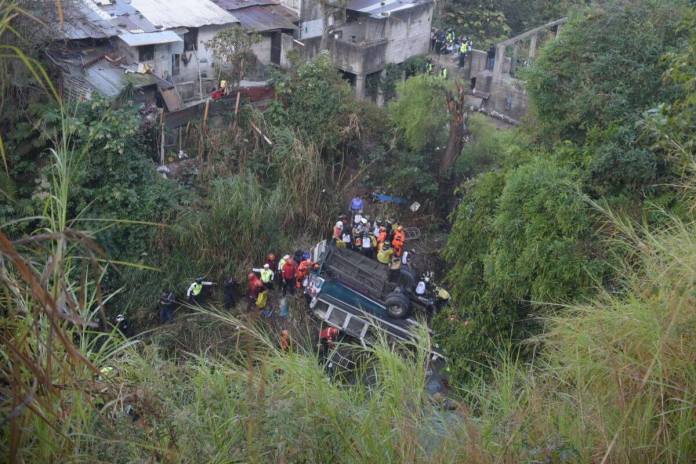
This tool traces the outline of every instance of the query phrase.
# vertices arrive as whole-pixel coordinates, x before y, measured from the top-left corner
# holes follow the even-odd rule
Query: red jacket
[[[248,286],[248,291],[249,297],[254,299],[258,297],[259,293],[265,289],[264,285],[258,277],[254,276],[254,277],[249,279]]]
[[[286,262],[283,267],[282,272],[283,278],[286,280],[290,280],[294,278],[295,276],[296,266],[295,261],[291,258],[286,261]]]

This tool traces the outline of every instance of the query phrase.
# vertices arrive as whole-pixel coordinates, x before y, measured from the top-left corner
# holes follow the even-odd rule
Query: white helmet
[[[270,265],[267,263],[265,263],[263,267],[265,269],[270,269]]]
[[[337,228],[341,228],[342,230],[343,226],[343,222],[342,221],[338,221],[337,223],[336,221],[336,226]]]

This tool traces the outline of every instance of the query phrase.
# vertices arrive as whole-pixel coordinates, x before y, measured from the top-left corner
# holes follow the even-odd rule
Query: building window
[[[197,50],[198,46],[198,29],[194,28],[190,28],[188,32],[184,34],[184,51],[193,51]]]
[[[172,57],[172,76],[176,76],[180,74],[180,59],[181,55],[179,54],[173,54]]]
[[[138,47],[139,59],[140,62],[150,61],[154,60],[154,53],[155,49],[154,45],[147,45]]]

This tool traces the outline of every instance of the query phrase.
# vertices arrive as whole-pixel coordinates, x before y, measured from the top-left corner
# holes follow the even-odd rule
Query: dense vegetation
[[[694,150],[696,119],[696,13],[686,2],[609,2],[574,12],[558,39],[546,45],[525,77],[533,109],[528,122],[513,130],[497,131],[483,116],[468,117],[469,138],[448,180],[435,175],[447,137],[446,82],[429,76],[418,75],[394,86],[397,98],[384,109],[354,99],[326,55],[273,77],[278,99],[263,112],[248,106],[214,125],[191,128],[198,156],[183,163],[189,171],[177,181],[162,178],[155,170],[151,130],[127,96],[111,101],[96,99],[72,106],[54,97],[48,77],[34,71],[32,93],[3,79],[0,257],[3,453],[16,462],[80,461],[243,462],[691,462],[696,456],[696,351]],[[154,329],[156,300],[164,288],[182,289],[197,275],[219,282],[230,274],[240,278],[269,251],[280,252],[305,246],[322,237],[357,185],[410,196],[421,202],[434,232],[452,222],[443,256],[454,303],[434,320],[435,341],[447,352],[451,401],[425,394],[428,346],[355,348],[363,361],[357,376],[329,378],[313,346],[303,307],[293,304],[294,344],[289,352],[278,350],[274,328],[238,311],[185,309],[175,324]],[[571,2],[522,2],[466,3],[466,10],[454,2],[445,5],[445,21],[453,7],[473,25],[487,24],[496,30],[475,32],[492,39],[565,13]],[[1,62],[9,69],[35,69],[41,48],[7,49],[23,59]],[[109,323],[116,313],[126,313],[143,333],[129,341]],[[12,43],[26,26],[7,28],[21,17],[12,13],[0,23],[2,42]],[[447,218],[437,208],[457,202]],[[26,102],[20,114],[7,109]]]

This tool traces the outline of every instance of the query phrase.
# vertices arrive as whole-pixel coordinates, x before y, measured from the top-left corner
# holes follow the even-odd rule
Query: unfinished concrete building
[[[281,0],[284,5],[297,11],[300,17],[297,39],[303,43],[302,51],[305,58],[310,59],[323,49],[329,51],[336,66],[353,85],[356,97],[366,98],[366,83],[370,77],[378,77],[388,64],[399,64],[411,57],[428,53],[434,4],[432,0],[350,0],[343,5],[315,0]],[[379,100],[375,94],[371,96]]]
[[[567,19],[562,18],[543,25],[501,42],[488,52],[475,50],[471,53],[463,70],[464,74],[470,81],[473,94],[470,99],[470,103],[484,111],[508,118],[510,122],[515,123],[527,113],[528,107],[528,98],[523,81],[518,78],[519,70],[530,65],[534,61],[538,49],[545,42],[556,38]]]

